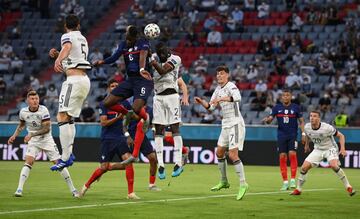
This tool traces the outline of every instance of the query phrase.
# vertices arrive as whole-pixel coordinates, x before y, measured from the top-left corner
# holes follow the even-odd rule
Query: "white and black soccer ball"
[[[154,23],[150,23],[149,25],[148,23],[144,29],[144,33],[147,38],[151,39],[155,39],[155,38],[159,37],[160,33],[160,29],[158,25]]]

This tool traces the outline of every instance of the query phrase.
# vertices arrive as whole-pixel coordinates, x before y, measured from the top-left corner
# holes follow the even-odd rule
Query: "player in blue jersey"
[[[296,184],[295,179],[298,165],[296,152],[298,145],[297,140],[296,142],[298,131],[298,120],[300,124],[300,128],[302,132],[302,143],[305,144],[304,121],[300,108],[298,104],[291,103],[292,94],[290,90],[284,90],[282,93],[282,103],[274,106],[270,115],[262,120],[266,123],[271,123],[275,117],[277,118],[278,128],[277,140],[279,156],[280,167],[281,173],[283,180],[283,184],[281,188],[282,191],[289,189],[289,185],[292,188],[296,188]],[[287,162],[288,156],[290,160],[291,174],[290,185],[288,181],[287,168]]]
[[[120,43],[115,53],[104,60],[99,60],[93,63],[94,66],[105,64],[110,64],[116,61],[120,56],[124,57],[126,68],[127,79],[123,82],[108,95],[104,101],[104,106],[118,113],[127,114],[128,110],[123,107],[120,103],[130,97],[134,97],[134,101],[132,107],[133,111],[143,120],[138,125],[137,129],[140,133],[140,130],[147,131],[149,124],[149,117],[144,107],[148,98],[151,94],[154,86],[151,75],[147,70],[151,68],[147,60],[148,60],[150,46],[148,40],[140,38],[137,28],[133,25],[127,26],[126,35],[126,39]],[[134,150],[131,158],[126,163],[135,161],[138,156],[141,142],[136,139],[135,140]]]
[[[128,145],[134,143],[129,135],[123,135],[123,128],[122,121],[123,115],[119,113],[109,110],[101,102],[100,107],[100,123],[102,127],[101,134],[101,148],[100,167],[95,170],[90,178],[81,189],[80,196],[84,196],[86,192],[94,181],[99,179],[105,172],[113,170],[126,170],[126,176],[128,184],[128,199],[140,199],[134,192],[133,186],[134,184],[134,172],[132,163],[126,166],[120,163],[110,163],[115,155],[119,156],[120,160],[126,160],[131,156],[131,152]],[[118,86],[118,82],[114,80],[110,80],[108,84],[108,91],[109,93]]]

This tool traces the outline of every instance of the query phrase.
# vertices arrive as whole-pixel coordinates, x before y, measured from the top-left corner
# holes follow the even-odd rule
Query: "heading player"
[[[337,130],[332,126],[324,122],[320,121],[320,111],[312,111],[310,114],[310,123],[305,124],[305,130],[306,138],[304,147],[305,153],[310,152],[309,144],[311,140],[314,144],[314,149],[307,157],[302,165],[300,175],[298,179],[297,188],[290,195],[300,195],[302,191],[302,187],[306,180],[306,176],[308,171],[313,167],[318,166],[320,162],[324,159],[328,161],[332,169],[343,183],[349,195],[352,196],[356,193],[352,186],[350,184],[346,176],[344,171],[340,168],[339,155],[339,149],[334,137],[336,137],[339,139],[340,147],[340,154],[344,157],[347,155],[345,147],[345,136],[341,132]]]
[[[179,56],[172,54],[164,43],[158,43],[156,46],[156,54],[153,54],[151,60],[151,65],[155,68],[154,77],[154,87],[155,95],[153,98],[153,110],[154,118],[152,122],[155,127],[155,147],[158,163],[158,175],[160,179],[165,179],[166,176],[163,158],[163,141],[166,126],[170,126],[174,141],[174,161],[175,165],[172,173],[172,177],[177,177],[183,172],[182,161],[182,151],[183,143],[179,128],[181,121],[181,111],[178,81],[179,75],[179,69],[181,65],[181,59]]]
[[[25,163],[21,171],[17,190],[14,195],[17,197],[23,197],[23,186],[28,178],[36,157],[42,152],[44,152],[51,162],[55,163],[61,158],[51,133],[51,128],[50,115],[48,109],[44,106],[39,104],[39,96],[34,90],[27,93],[27,99],[28,107],[22,108],[19,114],[20,123],[17,127],[13,135],[8,139],[8,144],[13,144],[16,138],[23,130],[26,126],[27,134],[24,139],[24,143],[28,144],[27,147],[25,157]],[[67,168],[61,168],[63,169],[59,172],[64,179],[74,197],[78,197],[79,195],[73,184],[70,174]]]
[[[57,118],[59,129],[59,135],[62,148],[62,156],[58,163],[50,168],[52,170],[60,170],[65,167],[73,165],[73,157],[72,152],[76,131],[73,118],[79,117],[84,102],[90,90],[90,81],[85,71],[92,68],[87,60],[88,52],[88,44],[86,38],[80,33],[80,22],[78,17],[74,15],[68,15],[65,20],[65,25],[66,33],[61,36],[61,51],[59,52],[53,47],[49,52],[49,56],[56,59],[54,69],[57,72],[64,72],[66,75],[66,81],[63,82],[59,98],[59,108]]]
[[[266,123],[271,123],[275,117],[277,118],[278,128],[277,140],[279,157],[280,167],[281,174],[283,179],[283,184],[280,190],[284,191],[289,189],[289,186],[287,170],[287,162],[288,156],[290,160],[291,174],[290,187],[295,189],[296,185],[295,181],[298,164],[296,151],[298,146],[297,140],[298,128],[298,119],[300,123],[300,128],[302,132],[302,143],[304,144],[305,140],[304,125],[304,120],[301,113],[300,108],[297,104],[291,103],[292,94],[290,90],[283,90],[282,95],[282,103],[274,106],[270,115],[262,120]]]
[[[221,180],[219,184],[210,189],[213,191],[218,191],[224,188],[229,188],[230,186],[227,178],[226,171],[227,162],[226,159],[226,149],[229,148],[229,159],[233,162],[235,169],[240,181],[240,188],[237,196],[237,200],[241,200],[248,189],[248,185],[245,179],[245,174],[243,164],[239,157],[238,152],[243,150],[245,135],[245,124],[242,116],[240,112],[240,106],[241,96],[239,91],[235,84],[229,81],[229,70],[227,66],[220,66],[216,68],[218,85],[213,94],[209,103],[199,97],[195,97],[196,103],[200,104],[209,111],[213,111],[219,104],[220,106],[223,117],[222,122],[222,127],[218,142],[216,153],[218,161],[218,165],[221,175]]]
[[[130,97],[134,97],[134,101],[132,107],[133,110],[143,121],[138,124],[137,132],[146,132],[149,125],[149,118],[144,107],[146,104],[148,98],[151,94],[153,89],[153,82],[150,73],[148,72],[150,65],[149,67],[147,59],[149,52],[150,46],[147,40],[139,37],[140,34],[135,26],[131,25],[126,28],[126,39],[120,43],[115,53],[104,60],[99,60],[93,63],[95,66],[105,64],[110,64],[116,61],[120,56],[124,57],[126,68],[127,79],[123,82],[108,95],[104,101],[104,106],[119,113],[126,115],[129,111],[120,104],[119,103]],[[135,136],[134,149],[132,157],[124,162],[125,163],[134,162],[138,156],[141,143]]]

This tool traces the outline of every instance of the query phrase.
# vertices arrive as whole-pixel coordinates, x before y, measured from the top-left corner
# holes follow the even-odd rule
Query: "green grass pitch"
[[[210,192],[210,188],[219,181],[219,172],[216,165],[186,165],[185,170],[180,177],[172,179],[168,187],[172,168],[172,164],[167,164],[167,179],[161,181],[157,179],[157,185],[163,190],[159,192],[148,192],[148,164],[135,164],[135,192],[142,199],[134,201],[126,199],[127,187],[124,171],[117,171],[109,172],[102,176],[100,182],[95,182],[89,190],[84,198],[74,200],[60,174],[49,171],[50,163],[46,162],[36,162],[24,187],[24,197],[20,198],[12,197],[16,189],[22,162],[9,162],[1,161],[0,166],[0,218],[37,218],[63,218],[165,218],[169,219],[174,218],[220,218],[224,219],[231,218],[360,218],[360,193],[352,197],[348,196],[342,184],[332,170],[321,168],[313,169],[309,172],[302,196],[290,196],[288,192],[280,192],[281,181],[278,167],[245,166],[246,176],[250,189],[242,201],[236,201],[235,196],[238,190],[238,180],[232,166],[228,165],[228,175],[231,188],[217,192]],[[76,187],[80,189],[98,164],[77,162],[69,169]],[[355,169],[345,169],[346,174],[355,189],[360,189],[360,171]]]

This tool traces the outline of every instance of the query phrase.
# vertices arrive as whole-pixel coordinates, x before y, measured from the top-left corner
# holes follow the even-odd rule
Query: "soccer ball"
[[[158,25],[154,23],[150,23],[149,25],[148,23],[144,29],[144,33],[147,38],[151,39],[155,39],[155,38],[159,37],[160,33],[160,29]]]

